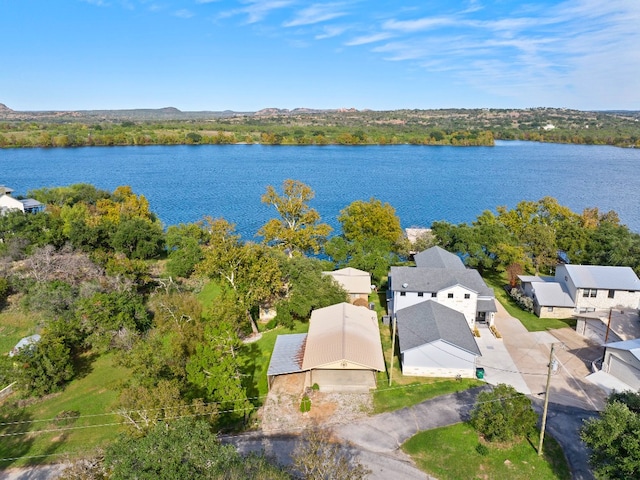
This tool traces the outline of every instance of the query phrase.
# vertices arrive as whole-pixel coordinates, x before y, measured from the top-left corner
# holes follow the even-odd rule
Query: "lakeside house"
[[[535,314],[542,318],[566,318],[590,312],[607,312],[611,309],[630,309],[637,310],[640,305],[640,280],[630,267],[617,266],[577,265],[566,264],[557,266],[553,277],[549,276],[535,276],[519,275],[522,292],[533,300]]]
[[[369,295],[374,288],[371,281],[371,277],[370,273],[350,267],[348,267],[332,271],[325,271],[323,274],[331,277],[347,292],[350,303],[364,306],[368,306]]]
[[[0,215],[4,215],[11,211],[20,211],[23,213],[36,213],[45,209],[45,205],[38,201],[32,198],[22,199],[14,199],[11,195],[14,190],[1,184],[0,186]]]
[[[472,332],[478,322],[492,326],[496,310],[494,291],[484,281],[476,270],[467,268],[458,256],[436,246],[414,255],[416,267],[390,267],[387,296],[388,312],[397,323],[402,372],[406,375],[458,377],[471,377],[475,375],[476,358],[481,354]]]
[[[279,376],[294,374],[304,374],[304,388],[317,384],[321,391],[366,392],[376,387],[377,372],[385,370],[377,313],[365,307],[345,302],[315,310],[311,314],[308,333],[302,334],[278,335],[267,373],[270,388]]]

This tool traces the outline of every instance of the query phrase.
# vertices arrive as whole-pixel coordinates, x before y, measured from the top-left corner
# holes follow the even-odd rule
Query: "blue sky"
[[[503,0],[327,1],[283,0],[0,0],[0,102],[16,110],[103,109],[176,107],[182,110],[220,110],[253,111],[268,107],[350,108],[382,110],[406,108],[499,108],[562,107],[582,109],[640,109],[640,0],[537,0],[528,2]]]

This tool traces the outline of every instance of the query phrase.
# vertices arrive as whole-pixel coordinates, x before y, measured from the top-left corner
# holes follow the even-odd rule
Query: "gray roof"
[[[633,339],[629,340],[609,343],[605,344],[605,347],[615,349],[628,351],[635,357],[640,361],[640,339]]]
[[[497,308],[494,299],[478,299],[477,304],[477,311],[480,312],[497,312]]]
[[[465,270],[465,267],[461,259],[456,255],[445,250],[438,246],[434,246],[415,255],[414,260],[417,267],[426,268],[438,268],[458,270]]]
[[[42,206],[44,205],[40,202],[36,200],[31,198],[20,200],[20,201],[24,206],[27,209],[37,208]]]
[[[640,291],[640,280],[630,267],[618,266],[577,265],[566,264],[564,267],[577,288],[585,288]]]
[[[307,334],[304,333],[300,334],[295,334],[281,335],[277,336],[274,348],[269,365],[267,375],[269,376],[301,372]]]
[[[477,271],[473,269],[451,270],[443,268],[409,267],[391,267],[390,274],[390,289],[394,291],[423,292],[437,292],[445,288],[457,285],[461,285],[477,293],[481,296],[495,297],[492,289],[488,287]],[[406,288],[402,286],[406,284]]]
[[[533,282],[531,283],[537,303],[541,306],[556,307],[575,307],[575,301],[571,296],[567,288],[563,283],[541,281],[543,282]]]
[[[403,352],[427,344],[442,340],[466,351],[477,355],[481,355],[480,351],[463,314],[457,311],[431,300],[423,302],[402,309],[397,312],[396,317],[400,349]]]

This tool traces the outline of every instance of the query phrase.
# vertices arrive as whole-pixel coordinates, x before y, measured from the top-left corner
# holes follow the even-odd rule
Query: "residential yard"
[[[539,457],[536,450],[539,432],[533,430],[528,438],[514,444],[497,446],[480,439],[475,430],[465,422],[451,426],[422,432],[414,436],[403,445],[402,449],[413,458],[419,468],[441,480],[475,479],[506,480],[520,480],[570,479],[571,475],[561,448],[548,434],[545,438],[544,455]]]
[[[534,314],[523,310],[517,304],[507,293],[504,288],[504,285],[508,284],[505,274],[488,274],[483,277],[486,283],[494,290],[496,298],[504,307],[511,316],[518,319],[528,331],[533,332],[568,327],[575,328],[576,323],[576,319],[541,319]]]
[[[6,308],[0,314],[0,354],[5,355],[16,345],[21,338],[37,333],[36,328],[40,317],[32,315],[27,315],[17,308]]]
[[[65,455],[87,452],[114,439],[122,429],[121,425],[122,418],[112,412],[115,406],[120,385],[128,376],[128,370],[114,364],[114,355],[104,355],[95,359],[87,356],[80,368],[84,371],[61,392],[44,397],[33,402],[20,402],[10,398],[0,409],[0,435],[4,436],[0,444],[0,459],[10,459],[0,462],[0,468],[52,462]],[[33,457],[14,460],[10,460],[16,457]]]

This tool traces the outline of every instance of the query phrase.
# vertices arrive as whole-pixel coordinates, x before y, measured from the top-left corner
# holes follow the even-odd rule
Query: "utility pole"
[[[610,308],[607,325],[606,333],[604,343],[606,344],[608,340],[610,329],[611,322],[612,316],[612,312],[613,308]]]
[[[551,348],[549,360],[547,380],[546,382],[545,397],[543,411],[542,420],[538,450],[538,456],[542,456],[543,450],[543,443],[546,425],[547,414],[549,397],[550,385],[555,344],[551,343]]]
[[[392,382],[393,367],[395,351],[395,347],[396,327],[396,316],[395,313],[392,317],[393,326],[392,331],[392,347],[390,363],[389,378],[389,387],[391,386]]]

